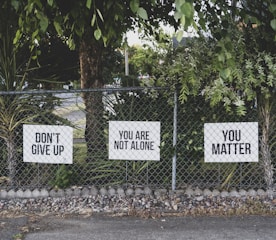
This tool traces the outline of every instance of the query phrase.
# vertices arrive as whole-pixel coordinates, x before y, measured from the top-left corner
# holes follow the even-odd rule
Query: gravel
[[[243,189],[227,191],[210,190],[208,189],[188,188],[184,190],[171,191],[164,189],[158,189],[154,190],[148,187],[127,188],[125,189],[121,187],[115,188],[111,187],[98,189],[92,185],[92,187],[61,189],[57,190],[53,189],[49,190],[45,189],[24,190],[0,190],[0,215],[12,212],[21,214],[24,213],[31,213],[48,214],[52,213],[63,214],[78,214],[107,213],[129,215],[139,215],[145,217],[156,216],[162,216],[167,214],[178,215],[233,215],[256,214],[263,214],[276,215],[276,193],[272,191],[257,190],[251,189],[247,191]]]

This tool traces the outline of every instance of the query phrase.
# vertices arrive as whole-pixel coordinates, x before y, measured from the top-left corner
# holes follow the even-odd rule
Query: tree
[[[273,109],[275,109],[275,95],[276,83],[275,79],[276,59],[275,53],[276,45],[276,5],[271,1],[262,1],[258,0],[252,1],[231,1],[231,5],[226,1],[195,1],[195,9],[198,15],[198,28],[204,30],[205,34],[201,46],[205,51],[191,51],[187,47],[186,60],[186,64],[179,66],[178,61],[172,61],[169,66],[169,69],[165,75],[166,79],[175,79],[172,81],[181,82],[181,97],[185,102],[190,94],[196,94],[201,91],[213,106],[219,104],[223,103],[228,111],[235,105],[238,115],[245,115],[247,104],[253,101],[257,101],[261,133],[260,142],[260,153],[261,157],[260,161],[264,171],[264,179],[268,188],[272,188],[274,181],[273,175],[275,170],[273,161],[272,148],[275,144],[275,139],[273,135],[275,131],[275,119],[273,116]],[[182,25],[186,25],[183,9],[176,6]],[[209,38],[211,44],[206,45],[206,38]],[[179,3],[184,5],[183,1],[177,1]],[[177,36],[181,35],[181,31]]]
[[[140,85],[153,86],[154,84],[155,72],[154,70],[159,63],[159,56],[158,52],[154,50],[151,47],[148,46],[144,47],[137,47],[132,49],[132,53],[129,57],[129,63],[133,70],[132,72],[134,73],[136,78],[139,78],[139,83]],[[143,78],[146,77],[146,79]]]
[[[104,84],[102,72],[103,64],[103,57],[106,47],[119,45],[126,30],[133,28],[135,25],[144,26],[149,32],[153,33],[155,27],[159,25],[160,20],[164,20],[170,23],[176,24],[174,17],[170,13],[174,8],[173,1],[170,0],[165,3],[162,1],[141,1],[137,0],[125,1],[101,1],[85,0],[79,1],[69,0],[48,0],[46,4],[42,0],[30,1],[23,0],[21,1],[11,1],[20,16],[19,21],[20,26],[16,35],[15,42],[20,42],[21,37],[26,33],[29,37],[31,44],[35,41],[39,42],[46,32],[52,36],[58,34],[72,48],[78,48],[81,80],[81,87],[85,89],[94,88],[102,88]],[[102,116],[103,105],[101,94],[91,93],[85,92],[83,97],[86,108],[86,138],[89,152],[102,152],[105,146],[103,141],[94,137],[103,135]]]
[[[275,93],[276,83],[275,79],[276,59],[275,51],[276,47],[275,34],[276,29],[275,25],[276,5],[269,1],[261,1],[257,0],[253,1],[239,1],[239,4],[233,4],[229,12],[232,16],[227,18],[234,21],[224,25],[230,34],[231,32],[237,36],[236,40],[233,45],[229,45],[227,50],[228,55],[220,56],[219,62],[222,67],[224,64],[224,69],[220,71],[220,75],[218,79],[222,83],[227,86],[223,88],[225,92],[228,96],[233,96],[233,98],[229,97],[230,103],[235,98],[234,102],[242,115],[244,108],[244,101],[252,101],[256,98],[259,115],[259,120],[261,132],[260,143],[261,162],[264,172],[264,178],[268,189],[272,188],[274,181],[273,175],[275,170],[273,165],[270,145],[273,145],[272,138],[273,129],[275,120],[272,116],[272,110],[275,103]],[[217,84],[217,86],[213,85],[209,92],[212,96],[221,84]],[[239,18],[234,18],[239,15]]]
[[[1,91],[21,90],[22,89],[27,78],[32,56],[22,42],[17,48],[13,45],[13,40],[15,32],[16,21],[15,12],[10,6],[11,5],[7,2],[0,8],[0,88]],[[8,176],[11,183],[13,186],[15,184],[15,180],[17,165],[17,155],[16,140],[18,137],[18,128],[20,124],[33,118],[28,114],[31,110],[31,107],[27,105],[29,99],[25,98],[20,98],[16,95],[11,96],[5,95],[0,95],[0,138],[4,140],[6,149],[7,160],[6,160],[8,172]],[[23,60],[23,55],[26,58]]]
[[[191,67],[187,71],[186,77],[182,78],[182,98],[184,101],[194,88],[190,83],[197,83],[193,79],[201,80],[200,86],[204,86],[202,91],[212,105],[223,103],[229,110],[233,104],[240,115],[246,114],[246,103],[257,100],[259,116],[260,127],[262,131],[260,141],[261,149],[261,163],[263,167],[265,181],[268,188],[272,188],[274,180],[273,175],[274,169],[271,154],[271,133],[274,132],[273,127],[272,109],[275,102],[275,64],[276,60],[275,53],[276,45],[274,40],[275,32],[273,22],[275,15],[275,6],[269,1],[257,1],[241,1],[241,5],[228,5],[219,1],[212,7],[209,2],[205,2],[206,9],[210,9],[206,16],[209,21],[208,30],[210,30],[209,38],[213,40],[213,47],[206,51],[209,55],[209,64],[206,64],[201,61],[202,57],[195,54],[190,55],[191,60],[186,65]]]
[[[206,0],[202,1],[184,0],[150,1],[140,0],[122,1],[114,1],[110,0],[106,1],[87,0],[77,1],[71,0],[67,1],[63,0],[47,0],[47,4],[41,0],[22,0],[20,1],[12,0],[11,3],[19,15],[19,26],[14,42],[18,44],[22,38],[27,35],[30,42],[31,50],[35,49],[33,43],[40,40],[46,32],[52,35],[58,34],[71,48],[76,46],[78,50],[79,54],[81,77],[81,86],[84,88],[100,88],[103,86],[102,67],[102,57],[106,46],[114,46],[120,42],[124,32],[136,25],[144,27],[150,35],[155,33],[154,28],[160,25],[160,20],[164,20],[170,24],[176,27],[180,25],[185,29],[191,25],[198,29],[210,31],[212,36],[218,40],[216,43],[216,58],[213,65],[218,74],[218,78],[224,82],[231,81],[231,74],[235,74],[236,60],[232,54],[235,50],[235,45],[232,44],[232,21],[239,17],[239,22],[247,24],[249,19],[252,19],[252,14],[245,7],[241,8],[233,4],[238,1],[232,1],[232,5],[223,0],[213,1]],[[103,143],[93,138],[102,132],[102,115],[97,113],[94,106],[102,106],[101,96],[84,93],[83,97],[86,105],[87,119],[86,135],[89,151],[103,148]],[[276,25],[276,17],[275,5],[271,1],[267,0],[262,2],[270,14],[269,19],[264,21],[263,12],[256,17],[259,25],[267,25],[268,29],[273,31],[275,37]],[[181,39],[183,31],[180,29],[177,34],[177,38]],[[194,19],[195,11],[198,16],[198,20]]]
[[[22,124],[26,123],[61,120],[57,117],[50,119],[54,116],[52,113],[53,108],[56,103],[51,96],[32,97],[32,95],[24,94],[11,94],[11,91],[18,91],[36,89],[38,85],[43,84],[46,89],[55,85],[60,84],[60,80],[68,79],[68,75],[72,76],[72,70],[68,71],[69,66],[68,62],[59,62],[57,57],[55,57],[55,62],[58,66],[53,65],[53,48],[59,49],[55,54],[59,53],[64,56],[66,54],[74,54],[73,52],[69,52],[68,48],[61,47],[61,42],[53,41],[51,45],[48,44],[47,38],[44,38],[39,47],[34,48],[32,52],[29,49],[28,39],[24,35],[16,46],[13,41],[18,29],[18,15],[15,10],[10,1],[6,1],[0,8],[0,89],[1,93],[0,100],[0,138],[5,142],[5,149],[4,151],[6,158],[1,164],[6,165],[7,173],[11,185],[16,186],[17,166],[18,166],[20,142],[22,135]],[[36,57],[37,50],[42,52],[38,60]]]
[[[268,188],[273,188],[274,182],[274,171],[275,171],[273,158],[272,147],[276,143],[274,135],[275,133],[275,118],[273,110],[276,104],[275,98],[276,80],[276,56],[269,53],[261,52],[252,57],[247,59],[246,62],[244,72],[244,81],[246,85],[246,94],[249,99],[254,97],[257,101],[261,132],[260,143],[261,163],[263,167],[264,173],[264,177],[266,184]]]

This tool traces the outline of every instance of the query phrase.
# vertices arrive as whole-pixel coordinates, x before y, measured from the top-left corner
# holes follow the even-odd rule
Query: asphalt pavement
[[[55,216],[49,216],[41,217],[29,224],[29,230],[31,231],[24,234],[24,240],[73,240],[108,240],[112,239],[121,240],[174,240],[201,240],[205,239],[212,240],[224,240],[228,239],[251,240],[276,240],[276,217],[269,216],[219,217],[167,217],[152,219],[147,219],[131,217],[115,217],[95,214],[89,217],[80,217],[74,216],[64,218]],[[5,239],[1,228],[0,237],[1,240],[5,240],[14,239],[14,237]],[[16,220],[22,224],[27,221],[24,217]]]

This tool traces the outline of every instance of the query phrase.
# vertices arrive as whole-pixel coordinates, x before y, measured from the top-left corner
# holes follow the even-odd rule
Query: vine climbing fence
[[[226,189],[233,188],[265,188],[264,168],[260,154],[252,149],[257,146],[246,145],[242,138],[241,132],[232,130],[233,145],[225,145],[220,149],[216,142],[214,151],[220,151],[221,159],[206,161],[204,145],[207,133],[211,137],[216,131],[216,125],[211,132],[204,132],[205,123],[241,123],[259,123],[257,104],[252,102],[247,105],[247,112],[245,116],[238,116],[233,112],[225,110],[224,106],[210,107],[209,103],[201,96],[190,97],[185,103],[180,103],[176,92],[172,92],[163,88],[140,88],[113,88],[78,90],[1,92],[0,97],[1,108],[0,113],[0,188],[51,188],[55,187],[64,188],[72,186],[150,186],[158,188],[180,189],[190,186],[194,187]],[[39,134],[39,130],[46,126],[65,126],[65,138],[53,155],[49,154],[52,142],[58,143],[60,134],[51,130],[44,134]],[[257,145],[261,132],[257,125],[248,125],[247,133],[249,138],[253,141],[257,133]],[[115,132],[119,122],[126,133],[118,129],[118,136],[125,134],[124,140],[119,138],[115,145],[110,139],[111,131]],[[134,139],[132,127],[140,130],[138,137],[144,141],[132,146],[130,140]],[[58,156],[67,151],[72,158],[72,162],[59,162]],[[271,163],[275,163],[275,144],[270,143]],[[140,151],[139,155],[135,156],[135,152],[128,152],[126,156],[122,154],[127,149],[127,145]],[[28,136],[24,128],[27,125],[31,132],[33,125],[34,137]],[[109,149],[121,150],[117,156]],[[227,161],[223,160],[224,155],[230,155]],[[153,155],[144,155],[148,151],[153,151]],[[243,155],[243,161],[239,160],[238,155]],[[32,154],[26,158],[28,151]],[[152,122],[158,125],[147,125]],[[151,132],[155,133],[150,137]]]

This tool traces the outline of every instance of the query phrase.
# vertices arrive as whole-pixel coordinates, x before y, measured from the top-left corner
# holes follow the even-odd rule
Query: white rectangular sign
[[[72,128],[68,126],[46,125],[28,125],[24,124],[23,127],[23,161],[26,162],[47,163],[56,164],[72,164],[73,160],[72,154],[73,144],[73,132]]]
[[[160,161],[160,122],[146,121],[109,121],[109,159],[124,160],[151,160]]]
[[[259,151],[258,142],[258,122],[230,122],[228,123],[204,123],[204,154],[205,162],[258,162],[258,155]]]

